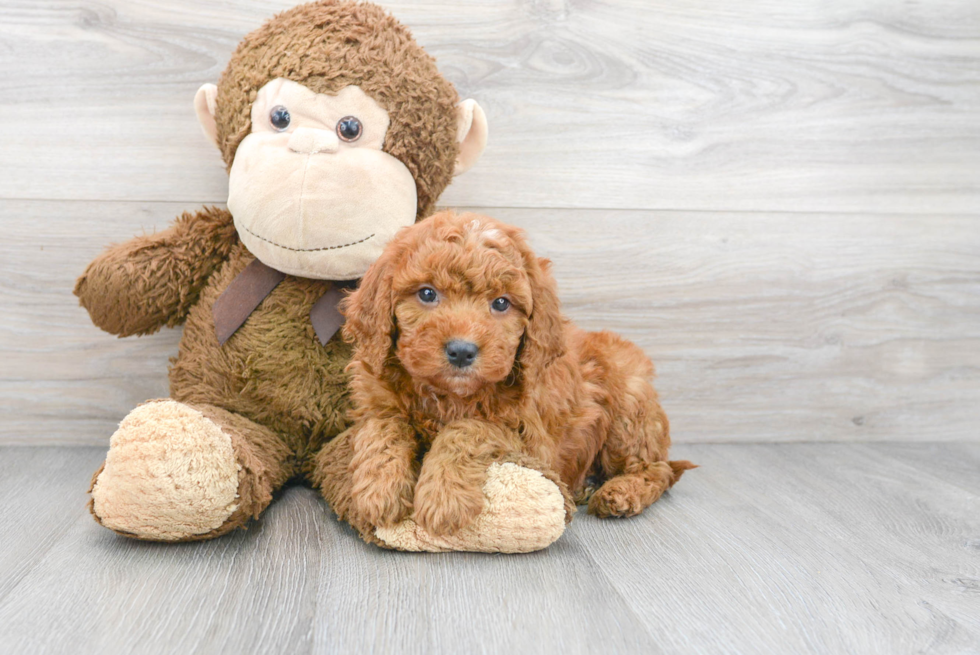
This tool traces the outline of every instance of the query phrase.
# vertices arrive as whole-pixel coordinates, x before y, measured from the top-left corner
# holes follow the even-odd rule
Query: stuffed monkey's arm
[[[205,207],[195,213],[183,213],[167,230],[148,236],[141,236],[111,247],[91,262],[76,284],[74,291],[96,325],[107,332],[121,336],[149,334],[166,325],[172,327],[183,322],[209,277],[227,257],[238,239],[230,212],[214,207]]]

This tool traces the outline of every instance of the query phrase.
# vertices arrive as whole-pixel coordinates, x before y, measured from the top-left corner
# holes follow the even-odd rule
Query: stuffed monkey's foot
[[[538,471],[511,463],[494,463],[487,469],[487,478],[483,488],[486,500],[483,510],[474,521],[452,536],[438,537],[428,534],[410,518],[391,528],[377,528],[374,535],[388,546],[400,550],[438,552],[447,551],[500,552],[508,553],[529,552],[545,548],[560,537],[566,525],[566,497],[557,484]]]
[[[120,534],[146,540],[179,541],[204,539],[220,535],[242,525],[267,505],[276,486],[281,483],[285,447],[270,431],[244,418],[211,406],[196,407],[171,400],[148,402],[136,408],[124,419],[111,439],[106,461],[93,478],[90,508],[97,521]]]

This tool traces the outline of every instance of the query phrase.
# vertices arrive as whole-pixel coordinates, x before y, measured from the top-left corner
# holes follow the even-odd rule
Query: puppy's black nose
[[[474,343],[457,339],[448,342],[445,347],[445,351],[447,358],[452,365],[458,368],[464,368],[468,367],[473,363],[479,352],[478,346]]]

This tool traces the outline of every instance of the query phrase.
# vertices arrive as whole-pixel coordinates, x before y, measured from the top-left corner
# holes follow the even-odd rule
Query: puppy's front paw
[[[417,486],[415,493],[415,522],[432,536],[451,536],[474,521],[484,508],[485,497],[480,487],[467,487],[459,483],[453,484],[428,478]]]
[[[363,521],[378,527],[390,527],[400,522],[410,514],[413,506],[413,495],[414,479],[403,472],[394,470],[393,466],[371,467],[364,466],[356,471],[353,476],[352,497],[354,510]]]

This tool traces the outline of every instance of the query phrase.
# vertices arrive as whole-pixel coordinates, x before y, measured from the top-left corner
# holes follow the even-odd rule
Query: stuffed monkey
[[[120,337],[153,333],[164,326],[185,325],[178,353],[170,369],[170,398],[148,401],[126,416],[111,439],[106,461],[92,478],[90,510],[98,522],[120,534],[144,540],[187,541],[218,537],[261,515],[280,486],[295,478],[317,486],[343,517],[343,482],[350,456],[347,437],[349,346],[337,331],[344,320],[336,308],[345,287],[354,285],[398,229],[428,215],[452,177],[473,165],[486,145],[485,115],[473,100],[463,101],[403,25],[375,5],[324,0],[286,10],[243,39],[217,85],[202,86],[194,105],[205,134],[218,146],[230,176],[227,210],[211,207],[179,216],[169,229],[112,247],[89,264],[74,290],[97,326]],[[517,551],[544,548],[561,534],[565,517],[561,492],[545,475],[515,463],[495,464],[488,473],[484,519],[450,540],[429,538],[409,520],[394,526],[356,526],[366,540],[400,549]]]

